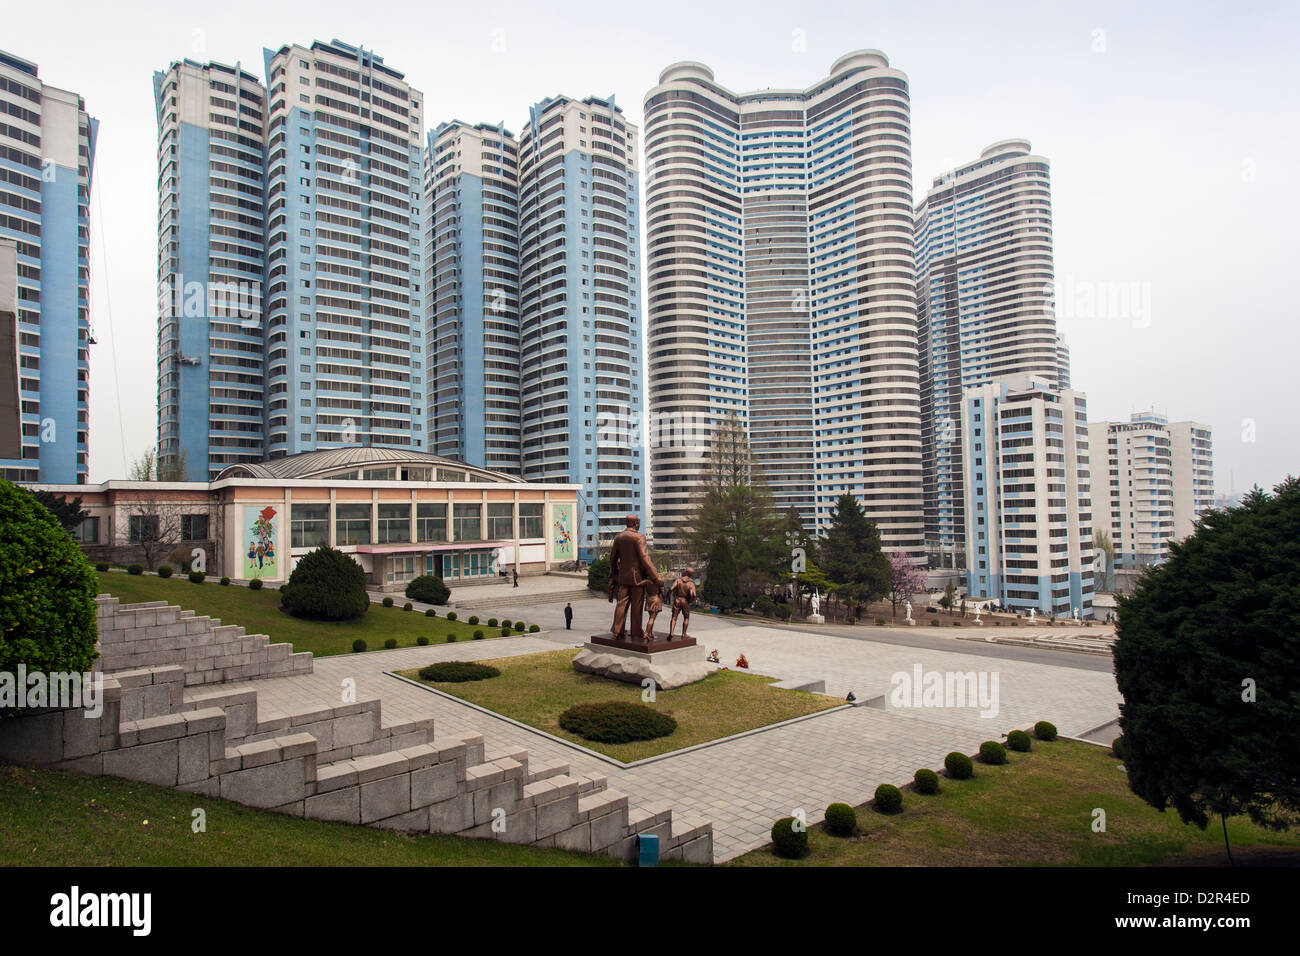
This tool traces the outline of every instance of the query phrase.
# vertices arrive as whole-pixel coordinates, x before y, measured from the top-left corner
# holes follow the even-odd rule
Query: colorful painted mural
[[[277,578],[276,534],[274,520],[278,514],[270,505],[260,509],[255,506],[245,506],[244,514],[243,578]]]
[[[566,503],[553,505],[552,513],[553,517],[553,561],[569,561],[574,560],[576,555],[574,505]]]

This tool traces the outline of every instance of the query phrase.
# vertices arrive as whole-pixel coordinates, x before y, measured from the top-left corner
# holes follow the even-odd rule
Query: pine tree
[[[714,544],[705,573],[705,579],[699,590],[700,599],[706,603],[714,605],[724,611],[734,610],[741,605],[741,595],[738,571],[729,543],[725,537],[719,537]]]
[[[866,518],[856,500],[850,494],[842,494],[831,516],[831,523],[826,535],[818,545],[818,565],[849,603],[849,612],[852,617],[855,604],[865,604],[888,593],[890,582],[890,565],[882,552],[880,535],[875,523]]]

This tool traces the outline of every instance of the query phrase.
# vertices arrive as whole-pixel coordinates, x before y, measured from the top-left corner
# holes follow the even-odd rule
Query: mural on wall
[[[553,545],[555,561],[570,561],[575,559],[574,528],[574,504],[555,504],[552,511],[553,519]]]
[[[256,506],[245,506],[244,511],[244,550],[243,577],[248,578],[260,577],[273,578],[279,577],[277,571],[275,541],[276,537],[274,520],[278,514],[273,507],[267,506],[259,510]]]

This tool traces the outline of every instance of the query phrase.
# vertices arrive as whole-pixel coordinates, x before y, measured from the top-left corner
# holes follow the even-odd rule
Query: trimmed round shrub
[[[1000,742],[992,741],[986,741],[980,744],[979,754],[980,759],[983,763],[991,765],[1001,765],[1007,763],[1007,750]]]
[[[494,618],[489,618],[487,623],[490,628],[496,628],[500,626],[497,618],[493,617]]]
[[[792,612],[790,606],[787,604],[779,604],[776,608],[776,616],[779,620],[786,621],[790,619]]]
[[[939,627],[941,622],[936,618],[932,618],[929,622],[929,626]]]
[[[173,570],[171,566],[163,563],[157,570],[157,576],[161,578],[169,578],[173,575]]]
[[[449,599],[450,591],[441,578],[435,575],[423,575],[410,580],[405,589],[405,596],[410,600],[428,604],[445,605]]]
[[[506,637],[511,636],[511,629],[507,627],[501,627],[500,632],[501,636]]]
[[[445,661],[429,665],[420,669],[418,673],[420,678],[428,681],[454,683],[483,680],[498,676],[500,672],[496,667],[475,662]]]
[[[222,576],[219,582],[221,586],[230,586],[231,582],[229,576]]]
[[[887,623],[883,617],[878,617],[874,619],[877,626],[883,626]]]
[[[521,620],[514,623],[514,630],[517,632],[522,633],[526,630],[526,625],[524,621]]]
[[[828,833],[839,836],[851,836],[857,831],[857,818],[855,810],[846,803],[833,803],[826,808],[825,815],[825,827]]]
[[[1008,733],[1007,740],[1007,746],[1012,750],[1019,752],[1027,752],[1031,750],[1032,745],[1030,736],[1025,732],[1021,730],[1014,730]]]
[[[394,606],[394,600],[391,596],[387,596],[382,599],[382,605],[386,608],[390,608]]]
[[[299,560],[286,584],[281,589],[281,608],[297,617],[331,620],[349,620],[362,616],[368,611],[371,602],[366,589],[366,574],[360,564],[349,555],[328,546],[322,546],[308,553]],[[385,598],[385,606],[392,606],[391,598]]]
[[[952,752],[947,755],[944,762],[945,770],[950,778],[957,779],[968,779],[974,776],[974,767],[972,759],[966,754],[958,752]]]
[[[472,636],[474,640],[480,640],[484,639],[484,632],[480,629],[476,629]]]
[[[1111,750],[1113,755],[1120,760],[1126,759],[1127,753],[1127,742],[1122,735],[1113,739]]]
[[[536,633],[540,632],[540,626],[536,624],[531,624],[528,629],[529,633]]]
[[[384,643],[384,649],[395,649],[397,646],[397,640],[394,638],[387,638]]]
[[[511,628],[513,623],[510,619],[505,619],[501,621],[501,626],[505,628]]]
[[[417,637],[417,646],[427,646],[429,643],[429,637],[421,635]]]
[[[205,572],[192,570],[187,575],[188,579],[191,583],[200,584],[204,582],[206,576]]]
[[[435,618],[437,615],[436,609],[430,608],[425,611],[425,616],[429,618]]]
[[[97,571],[102,572],[106,572],[110,569],[110,565],[106,562],[97,562],[95,566]]]
[[[875,809],[879,812],[889,814],[900,812],[904,803],[902,793],[896,786],[888,784],[881,784],[876,789],[873,802]]]
[[[403,611],[408,612],[413,610],[413,603],[409,602],[405,602],[402,608]]]
[[[480,620],[478,616],[472,614],[467,620],[467,622],[470,626],[479,624]]]
[[[962,626],[962,620],[952,620],[952,626],[957,627]]]
[[[457,635],[452,632],[448,632],[445,640],[450,643],[457,641]]]
[[[133,563],[127,567],[128,574],[137,575],[141,575],[144,569],[142,565],[138,563]]]
[[[32,492],[0,478],[0,671],[14,674],[20,662],[33,672],[88,672],[96,656],[98,579],[80,548],[49,509]]]
[[[1034,733],[1040,740],[1051,741],[1057,739],[1058,733],[1057,728],[1051,723],[1047,721],[1039,721],[1034,726]]]
[[[248,588],[255,591],[263,589],[263,582],[261,578],[254,578],[249,581]]]
[[[918,793],[932,795],[940,792],[940,783],[938,775],[930,769],[918,769],[914,775],[914,787]]]
[[[447,621],[456,621],[458,617],[457,612],[451,611],[446,616]]]
[[[672,734],[677,728],[677,721],[663,712],[639,703],[620,701],[605,701],[575,705],[565,710],[559,717],[560,727],[585,739],[605,743],[622,743],[659,738]]]
[[[365,640],[361,639],[356,639],[353,643],[352,648],[354,652],[359,653],[367,650],[367,645]]]
[[[773,851],[776,855],[784,858],[795,859],[803,857],[808,851],[808,839],[806,829],[796,827],[797,821],[792,817],[786,817],[775,822],[771,830],[771,838],[773,846]]]

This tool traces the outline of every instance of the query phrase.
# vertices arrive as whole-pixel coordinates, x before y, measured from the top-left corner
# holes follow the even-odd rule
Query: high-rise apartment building
[[[655,541],[674,547],[688,520],[715,428],[733,412],[746,428],[754,457],[781,507],[797,507],[810,531],[825,526],[840,494],[851,493],[880,528],[884,545],[921,557],[923,541],[919,365],[911,198],[910,105],[907,79],[878,50],[852,52],[833,63],[829,76],[808,88],[737,94],[716,83],[709,68],[693,61],[669,66],[646,96],[648,352]]]
[[[1133,569],[1160,563],[1167,555],[1169,543],[1187,537],[1202,512],[1213,505],[1213,473],[1212,434],[1208,426],[1191,422],[1169,423],[1166,416],[1153,412],[1134,413],[1129,421],[1096,422],[1090,423],[1092,464],[1094,475],[1094,511],[1097,529],[1108,532],[1115,551],[1115,567]]]
[[[521,386],[520,373],[518,143],[503,127],[454,121],[440,125],[428,135],[425,169],[426,214],[423,253],[426,325],[427,442],[430,451],[480,467],[515,475],[521,474]]]
[[[426,450],[422,241],[423,97],[375,53],[334,40],[264,52],[269,104],[266,128],[266,260],[263,297],[265,319],[266,453],[273,458],[323,448],[359,445]]]
[[[15,481],[74,484],[86,482],[88,473],[89,349],[92,342],[89,297],[90,195],[97,128],[79,95],[43,84],[36,64],[0,50],[0,239],[12,240],[16,248],[16,322],[21,441],[20,455],[0,459],[0,476]]]
[[[1091,484],[1086,398],[1082,393],[1059,389],[1051,376],[1018,375],[966,389],[960,405],[968,597],[973,601],[994,600],[1005,607],[1059,617],[1092,617],[1093,591]]]
[[[1052,301],[1054,276],[1049,162],[1031,152],[1028,140],[1006,140],[987,147],[977,160],[941,175],[916,210],[918,324],[922,343],[921,385],[925,457],[926,548],[931,567],[962,567],[966,559],[962,452],[966,446],[960,431],[964,391],[975,386],[1021,374],[1039,376],[1056,388],[1069,389],[1069,352],[1057,331]]]
[[[599,542],[622,530],[628,512],[645,513],[645,483],[639,425],[643,414],[638,210],[637,131],[611,99],[555,97],[534,105],[519,142],[519,295],[522,469],[525,480],[570,482],[582,486],[577,529],[568,529],[584,557],[592,557]]]
[[[266,90],[257,77],[236,66],[185,60],[154,74],[159,166],[158,257],[158,454],[174,467],[183,461],[188,480],[209,480],[231,464],[262,459],[264,379],[262,285],[265,262],[264,177]]]

